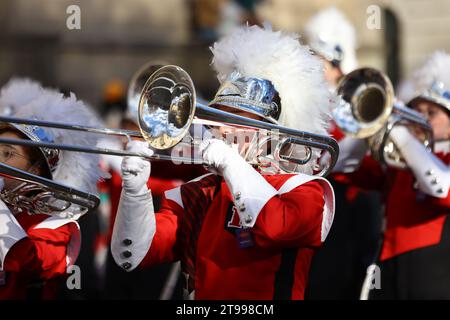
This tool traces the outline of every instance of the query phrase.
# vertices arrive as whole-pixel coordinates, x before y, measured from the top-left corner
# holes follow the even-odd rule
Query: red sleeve
[[[432,208],[434,208],[434,210],[438,212],[442,212],[444,210],[449,210],[450,208],[450,189],[449,192],[445,198],[439,198],[428,195],[426,195],[426,199],[425,200],[428,206]]]
[[[355,172],[349,173],[335,173],[331,176],[338,182],[355,186],[365,190],[382,190],[385,183],[385,177],[386,175],[380,163],[375,160],[370,156],[366,156],[362,161],[360,167]]]
[[[28,237],[21,240],[12,247],[5,258],[4,271],[20,273],[46,280],[65,274],[67,265],[67,247],[71,238],[70,226],[67,224],[56,229],[31,229],[28,233]]]
[[[323,190],[321,186],[318,182],[313,181],[300,186],[287,193],[271,198],[262,209],[252,230],[257,245],[264,247],[280,247],[317,246],[321,246],[321,232],[324,208],[324,204]]]
[[[183,214],[183,209],[173,201],[164,198],[159,212],[155,214],[156,226],[156,230],[149,250],[140,265],[140,267],[147,267],[167,262],[171,262],[177,260],[176,255],[178,223],[178,215]]]

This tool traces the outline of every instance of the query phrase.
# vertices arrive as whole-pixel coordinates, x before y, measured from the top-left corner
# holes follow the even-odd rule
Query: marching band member
[[[372,159],[364,156],[365,142],[354,139],[342,146],[344,157],[339,160],[335,168],[345,171],[357,170],[342,177],[365,188],[384,190],[386,209],[384,239],[379,260],[381,280],[381,289],[371,291],[371,297],[377,299],[450,299],[450,290],[447,284],[450,280],[450,261],[447,256],[450,245],[450,223],[448,219],[450,204],[449,188],[450,184],[450,142],[450,78],[448,72],[450,68],[450,55],[443,52],[436,52],[414,74],[410,81],[414,94],[410,96],[403,96],[409,107],[421,113],[428,121],[432,127],[436,143],[432,153],[417,139],[414,129],[409,130],[403,126],[396,126],[389,135],[400,151],[408,166],[407,170],[389,168],[385,169]],[[354,168],[354,162],[360,162],[360,168]]]
[[[337,215],[335,221],[333,231],[327,244],[314,259],[307,296],[312,299],[355,298],[359,293],[367,265],[374,254],[376,240],[379,234],[374,222],[379,219],[379,195],[373,192],[366,191],[353,185],[343,184],[330,177],[330,181],[335,191]],[[335,92],[339,81],[343,76],[357,68],[358,62],[356,57],[357,41],[357,36],[355,28],[345,15],[334,6],[320,11],[309,19],[305,26],[305,35],[309,45],[312,49],[324,62],[324,74],[331,91]],[[333,121],[330,121],[329,131],[332,137],[339,141],[346,136]]]
[[[61,212],[42,212],[31,205],[26,198],[16,197],[24,186],[20,181],[7,177],[1,179],[2,190],[0,196],[0,299],[18,299],[34,297],[51,298],[57,289],[60,280],[65,279],[67,267],[75,263],[80,247],[80,231],[76,220],[85,212],[73,205]],[[103,175],[98,167],[98,156],[92,154],[78,153],[45,148],[35,148],[16,145],[0,144],[0,161],[5,164],[90,193],[95,193],[97,180]],[[67,98],[55,91],[42,88],[39,84],[26,80],[13,80],[1,90],[0,113],[22,118],[67,122],[86,125],[97,125],[96,117],[87,107],[72,94]],[[8,123],[1,123],[0,128],[0,138],[27,139],[38,142],[53,142],[65,144],[86,144],[95,145],[97,139],[91,134],[82,132]]]
[[[305,25],[305,34],[309,45],[315,53],[321,57],[324,63],[324,67],[325,78],[333,91],[336,87],[338,82],[341,77],[357,68],[356,49],[357,44],[356,35],[356,31],[354,27],[344,14],[335,7],[331,7],[321,11],[312,17]]]
[[[170,261],[180,260],[182,270],[186,278],[186,294],[197,299],[303,299],[311,258],[327,237],[334,215],[334,197],[332,188],[325,179],[312,175],[318,155],[314,153],[313,160],[303,168],[304,173],[267,175],[259,172],[244,160],[237,151],[218,139],[207,139],[202,142],[202,156],[212,172],[166,192],[161,209],[156,214],[146,182],[154,164],[139,158],[124,157],[122,168],[124,182],[112,239],[112,253],[117,264],[128,271]],[[312,56],[307,47],[301,45],[296,36],[252,26],[239,29],[213,46],[213,63],[222,84],[211,105],[247,117],[272,122],[314,133],[325,134],[330,97],[321,70],[321,61]],[[128,143],[128,149],[152,154],[144,142]]]
[[[105,171],[110,172],[110,178],[99,183],[99,188],[102,198],[102,202],[100,206],[100,232],[97,237],[96,244],[96,263],[100,276],[104,278],[105,287],[104,291],[107,298],[121,298],[158,299],[162,290],[170,266],[166,265],[144,270],[130,274],[126,273],[115,264],[112,257],[109,253],[113,228],[119,203],[122,186],[121,163],[123,158],[110,155],[101,155],[101,164]],[[167,162],[156,162],[153,166],[154,174],[147,180],[147,186],[152,192],[152,200],[157,211],[165,191],[172,189],[206,172],[202,165],[177,165]],[[128,97],[127,108],[123,115],[120,127],[126,130],[139,131],[138,118],[138,106],[139,100],[135,95]],[[126,142],[119,139],[106,138],[100,140],[99,145],[104,148],[117,149],[124,149]],[[150,291],[145,285],[150,282],[154,284]],[[143,138],[131,138],[143,142]]]

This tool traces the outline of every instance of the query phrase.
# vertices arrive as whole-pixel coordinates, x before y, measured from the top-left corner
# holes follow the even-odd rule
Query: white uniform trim
[[[181,195],[181,189],[180,187],[176,187],[176,188],[165,191],[165,198],[171,200],[175,202],[181,207],[184,209],[184,207]]]
[[[324,193],[324,202],[325,200],[323,215],[321,231],[321,241],[324,242],[331,228],[334,219],[335,205],[335,201],[334,192],[332,187],[330,183],[325,179],[321,177],[310,176],[300,173],[288,179],[281,187],[278,191],[279,196],[280,195],[291,191],[297,187],[311,181],[316,180],[320,183],[323,189]]]
[[[6,257],[9,251],[15,243],[28,236],[25,231],[18,222],[3,201],[0,201],[0,271],[4,270],[3,269],[3,264]]]
[[[446,141],[439,141],[435,143],[434,148],[434,152],[437,153],[441,153],[446,154],[450,152],[450,141],[448,140],[444,140]]]

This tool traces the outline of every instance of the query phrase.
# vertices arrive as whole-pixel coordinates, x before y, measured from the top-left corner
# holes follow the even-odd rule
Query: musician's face
[[[219,129],[222,136],[228,143],[238,145],[238,151],[242,156],[247,151],[254,136],[255,130],[246,128],[232,127],[226,127],[224,126]],[[232,108],[224,107],[219,108],[224,111],[248,118],[262,121],[264,119],[257,115],[247,112],[239,110]]]
[[[450,138],[450,118],[446,111],[440,106],[432,102],[422,99],[412,102],[412,108],[421,113],[428,121],[432,127],[435,140],[445,140]]]
[[[324,76],[326,81],[332,86],[337,86],[337,84],[339,80],[343,75],[342,71],[337,67],[327,60],[322,58],[322,59],[324,66]]]
[[[5,144],[0,144],[0,162],[4,163],[10,166],[35,174],[40,175],[40,170],[33,165],[35,162],[32,156],[33,152],[28,148],[24,146]],[[17,139],[24,139],[20,134],[13,131],[6,131],[0,133],[0,138]],[[4,178],[5,186],[3,186],[7,189],[13,188],[19,181],[7,178]]]

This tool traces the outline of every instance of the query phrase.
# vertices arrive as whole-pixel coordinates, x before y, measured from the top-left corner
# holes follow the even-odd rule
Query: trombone
[[[74,218],[98,207],[100,200],[98,196],[58,183],[46,178],[31,174],[25,171],[15,168],[4,163],[0,163],[0,177],[12,179],[21,182],[14,188],[8,191],[2,190],[0,196],[2,200],[11,205],[16,212],[26,211],[30,214],[64,214],[64,217]]]
[[[353,71],[342,78],[338,85],[337,92],[341,99],[333,112],[333,117],[339,128],[349,135],[358,138],[367,139],[372,155],[375,159],[392,167],[403,169],[408,167],[399,150],[389,136],[391,130],[398,125],[413,127],[421,132],[421,141],[426,148],[432,149],[434,142],[432,128],[425,118],[419,113],[395,101],[393,86],[388,77],[378,70],[371,68],[361,68]]]
[[[195,119],[208,120],[214,122],[218,121],[233,126],[240,126],[272,132],[276,132],[275,136],[277,144],[273,151],[280,160],[290,164],[303,165],[309,162],[312,158],[312,149],[329,152],[331,156],[329,162],[315,175],[326,176],[334,166],[337,160],[339,149],[337,142],[332,138],[325,136],[297,130],[241,116],[205,105],[196,102],[196,94],[192,80],[188,73],[180,67],[172,65],[168,65],[159,68],[149,77],[142,88],[139,100],[138,115],[139,131],[90,127],[82,125],[53,122],[4,116],[0,116],[2,122],[49,127],[61,129],[85,131],[90,133],[143,138],[148,142],[149,146],[157,151],[149,159],[158,160],[167,160],[200,164],[204,164],[202,160],[190,157],[169,155],[163,151],[168,150],[187,139],[196,142],[189,132]],[[127,151],[75,145],[45,143],[28,140],[0,138],[0,143],[5,143],[36,147],[44,147],[70,151],[112,155],[119,156],[135,156],[144,157],[143,154]],[[284,154],[279,150],[290,149],[296,145],[300,145],[306,148],[306,156],[298,157]]]

